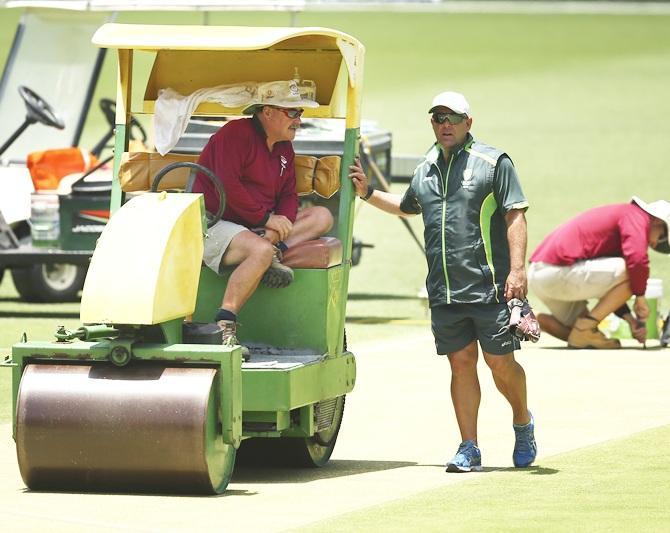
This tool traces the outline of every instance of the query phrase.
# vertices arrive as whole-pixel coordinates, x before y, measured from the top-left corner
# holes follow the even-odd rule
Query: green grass
[[[485,474],[471,474],[471,479],[383,505],[368,508],[296,530],[303,532],[361,532],[373,531],[396,532],[438,532],[573,531],[668,531],[668,504],[670,497],[670,450],[663,443],[670,441],[670,425],[622,439],[574,451],[539,461],[539,466],[521,470],[505,469]]]
[[[24,332],[29,340],[49,340],[54,339],[54,333],[59,325],[64,325],[70,329],[75,329],[80,326],[79,317],[79,305],[75,303],[49,304],[30,304],[20,301],[12,283],[10,274],[6,272],[0,284],[0,360],[11,354],[11,346],[20,341]],[[11,370],[7,367],[0,367],[0,423],[11,420]]]

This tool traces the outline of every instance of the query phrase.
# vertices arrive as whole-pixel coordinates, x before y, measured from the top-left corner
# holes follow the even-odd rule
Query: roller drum
[[[28,488],[37,490],[132,491],[174,493],[222,493],[232,475],[236,448],[223,443],[218,415],[219,387],[216,368],[171,367],[163,365],[134,363],[122,369],[105,364],[29,364],[25,368],[18,393],[16,427],[17,456],[22,477]]]

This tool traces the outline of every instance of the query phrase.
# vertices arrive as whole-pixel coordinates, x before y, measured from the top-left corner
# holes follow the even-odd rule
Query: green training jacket
[[[441,147],[436,143],[427,154],[426,158],[417,168],[401,202],[401,210],[406,213],[422,214],[424,222],[424,234],[428,271],[426,283],[430,306],[458,303],[503,303],[505,282],[510,270],[510,261],[505,214],[512,209],[527,209],[528,203],[522,191],[515,169],[509,156],[495,148],[478,142],[469,133],[464,145],[453,150],[446,162]]]

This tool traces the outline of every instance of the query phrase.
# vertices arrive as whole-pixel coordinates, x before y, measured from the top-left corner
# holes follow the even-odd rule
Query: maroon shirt
[[[546,237],[536,249],[530,258],[530,262],[541,262],[556,265],[571,265],[578,261],[606,257],[621,257],[625,260],[631,288],[634,295],[644,295],[649,274],[648,241],[651,219],[647,213],[634,203],[608,205],[588,210],[560,226]]]
[[[286,216],[291,222],[295,222],[298,206],[298,198],[296,190],[294,159],[295,154],[290,140],[275,143],[271,152],[267,147],[265,134],[257,118],[231,120],[212,136],[203,150],[198,163],[213,171],[223,183],[226,194],[226,208],[222,218],[251,228],[263,226],[271,213]],[[212,213],[217,211],[219,204],[219,197],[214,186],[204,174],[199,172],[192,191],[204,193],[206,209]]]

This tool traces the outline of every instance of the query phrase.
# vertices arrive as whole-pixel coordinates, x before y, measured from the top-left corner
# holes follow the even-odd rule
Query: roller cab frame
[[[76,330],[60,329],[50,342],[23,341],[12,347],[14,432],[21,475],[29,489],[222,493],[229,481],[236,461],[321,466],[330,459],[342,419],[345,395],[353,389],[356,377],[355,357],[346,349],[345,322],[349,272],[351,265],[354,192],[347,171],[358,151],[364,47],[351,36],[327,28],[272,28],[104,24],[93,37],[94,44],[118,52],[115,151],[110,220],[98,241],[84,286],[81,309],[82,326]],[[207,222],[202,195],[186,192],[125,192],[120,177],[123,172],[148,173],[147,167],[127,167],[130,115],[152,114],[159,89],[170,87],[185,95],[202,88],[253,81],[260,82],[291,79],[297,68],[302,78],[316,81],[318,108],[306,110],[304,115],[344,121],[344,149],[339,168],[339,189],[328,204],[336,221],[328,240],[329,261],[315,266],[297,256],[294,283],[283,289],[258,288],[239,315],[238,339],[252,350],[250,360],[243,363],[240,347],[223,347],[212,322],[230,273],[220,276],[201,265]],[[192,115],[233,119],[243,110],[202,102]],[[153,162],[152,171],[165,165],[157,154],[142,154]]]

